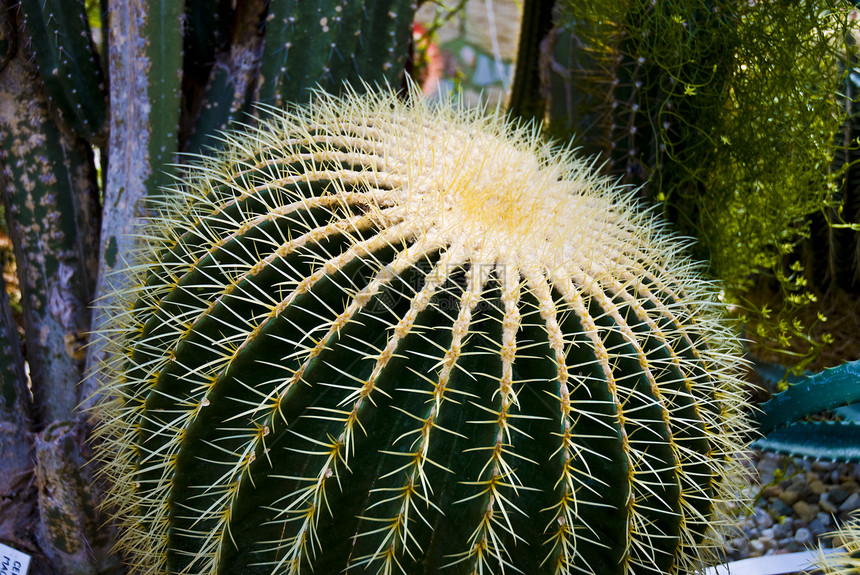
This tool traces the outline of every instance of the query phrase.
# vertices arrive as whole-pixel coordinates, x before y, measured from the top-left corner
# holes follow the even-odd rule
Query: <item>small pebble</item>
[[[793,505],[800,499],[800,493],[792,488],[795,486],[790,486],[778,496],[780,501],[791,507]]]
[[[778,485],[768,485],[762,489],[762,496],[766,499],[770,500],[779,496],[784,490]]]
[[[744,537],[738,537],[730,540],[730,545],[734,548],[740,550],[746,550],[749,546],[749,540]]]
[[[839,507],[839,512],[848,513],[860,509],[860,493],[855,492],[850,495]]]
[[[757,539],[749,541],[750,555],[753,556],[761,556],[765,550],[765,547],[763,542]]]
[[[782,539],[791,537],[792,533],[792,530],[790,522],[785,522],[781,523],[775,523],[772,528],[773,536],[777,539]]]
[[[792,509],[797,517],[807,523],[815,518],[819,511],[818,507],[810,504],[805,501],[801,500],[795,503],[792,507]]]
[[[812,534],[810,530],[806,528],[799,528],[795,533],[794,538],[799,546],[807,546],[812,544],[813,540]]]
[[[852,490],[846,490],[841,486],[837,486],[832,488],[827,494],[827,498],[830,503],[835,506],[841,505],[849,496],[851,492],[856,492],[856,489]]]
[[[808,522],[802,519],[796,517],[791,519],[792,530],[795,531],[800,528],[806,527],[808,526]]]
[[[810,486],[803,478],[798,476],[795,483],[791,488],[799,494],[800,499],[806,499],[814,493]]]
[[[792,513],[792,508],[781,501],[781,499],[776,499],[771,503],[770,508],[776,516],[790,516]]]
[[[809,483],[809,488],[812,493],[820,495],[826,492],[826,488],[823,482],[817,479],[815,479]]]
[[[773,525],[773,521],[767,511],[761,508],[756,508],[754,513],[755,517],[755,520],[759,527],[765,529],[769,528]]]
[[[837,504],[832,501],[831,496],[832,491],[822,495],[818,502],[820,509],[828,513],[836,513],[838,510]]]
[[[808,530],[816,537],[818,537],[829,531],[829,528],[823,523],[819,517],[816,517],[809,525]],[[819,516],[823,514],[819,514]]]
[[[781,468],[779,459],[775,457],[763,457],[756,466],[760,476],[760,483],[764,485],[772,483],[774,480],[776,471]]]

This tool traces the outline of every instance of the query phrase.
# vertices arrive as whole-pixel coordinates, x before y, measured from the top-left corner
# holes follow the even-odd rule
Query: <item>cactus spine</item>
[[[123,545],[137,573],[671,573],[689,572],[705,561],[745,426],[733,336],[721,320],[714,290],[683,255],[684,246],[586,162],[541,142],[534,131],[474,112],[405,104],[391,94],[317,98],[307,107],[271,111],[259,127],[223,136],[225,149],[190,168],[147,227],[150,249],[132,269],[138,287],[124,290],[111,327],[101,333],[113,352],[100,370],[109,399],[98,407],[105,469],[115,484],[111,499],[124,529]]]
[[[815,566],[827,575],[857,575],[860,571],[860,516],[855,512],[851,519],[835,533],[830,533],[837,536],[841,542],[840,549],[832,553],[820,555]]]

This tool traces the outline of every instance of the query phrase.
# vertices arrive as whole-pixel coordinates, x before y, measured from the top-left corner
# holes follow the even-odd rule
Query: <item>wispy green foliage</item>
[[[644,185],[643,195],[658,203],[682,233],[698,238],[698,252],[709,260],[714,274],[740,287],[751,272],[774,268],[804,233],[803,217],[820,209],[833,188],[832,164],[836,148],[834,139],[844,116],[838,97],[848,14],[841,3],[810,1],[788,3],[768,0],[758,2],[658,0],[614,0],[610,2],[564,2],[559,12],[554,55],[556,71],[551,89],[550,122],[555,135],[574,132],[585,149],[603,154],[607,170],[634,185]]]
[[[755,2],[739,20],[737,54],[725,110],[717,135],[719,140],[709,185],[701,203],[702,214],[720,217],[701,217],[703,239],[718,275],[735,281],[759,267],[774,269],[782,263],[782,257],[807,230],[804,217],[821,209],[835,187],[832,166],[836,150],[835,138],[844,119],[838,95],[841,86],[844,39],[847,33],[847,15],[835,2],[833,11],[823,10],[821,2],[804,1],[795,3]]]
[[[798,365],[811,362],[824,342],[800,317],[817,297],[807,270],[817,259],[795,257],[800,241],[815,246],[815,252],[845,253],[832,242],[810,237],[811,222],[823,219],[836,201],[846,148],[857,144],[844,133],[847,106],[844,91],[852,13],[848,4],[834,0],[736,2],[725,0],[589,0],[561,2],[546,52],[544,95],[547,99],[550,129],[555,137],[569,138],[603,159],[606,172],[640,188],[640,196],[657,205],[681,234],[696,238],[695,253],[710,264],[710,274],[725,281],[728,300],[740,304],[763,345],[794,355]],[[760,298],[747,297],[752,287],[760,291],[765,284],[779,293],[775,312],[767,313]],[[851,258],[842,258],[847,269],[833,272],[834,265],[818,275],[851,276]],[[831,237],[833,229],[824,221],[816,234]],[[838,215],[828,214],[830,221],[841,221]]]

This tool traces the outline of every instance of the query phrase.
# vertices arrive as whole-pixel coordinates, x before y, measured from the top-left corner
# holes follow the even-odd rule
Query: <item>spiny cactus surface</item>
[[[815,566],[827,575],[857,575],[860,571],[860,516],[855,512],[849,521],[836,532],[829,535],[837,536],[841,543],[838,549],[832,553],[823,554],[819,556]]]
[[[136,573],[593,573],[598,575],[691,572],[707,558],[744,426],[734,337],[722,322],[714,288],[699,277],[679,242],[587,163],[541,142],[536,132],[478,112],[401,101],[385,93],[366,96],[318,97],[307,107],[271,111],[258,127],[223,136],[224,149],[190,167],[147,227],[150,249],[132,269],[140,284],[124,293],[112,327],[100,335],[112,345],[112,358],[101,368],[106,398],[98,408],[105,471],[114,483],[110,504],[117,508],[129,561]]]

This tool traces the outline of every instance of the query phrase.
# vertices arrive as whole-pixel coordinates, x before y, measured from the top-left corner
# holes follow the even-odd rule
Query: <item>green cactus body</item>
[[[678,573],[692,571],[706,558],[745,426],[734,339],[720,318],[715,292],[651,215],[636,210],[630,195],[594,173],[590,165],[541,142],[534,131],[468,111],[404,104],[392,95],[317,97],[311,106],[271,112],[257,129],[224,136],[224,150],[190,168],[148,228],[151,249],[134,269],[140,287],[125,291],[112,328],[102,332],[113,353],[102,369],[106,391],[116,397],[100,405],[105,469],[115,484],[110,502],[117,508],[130,561],[138,573]]]

